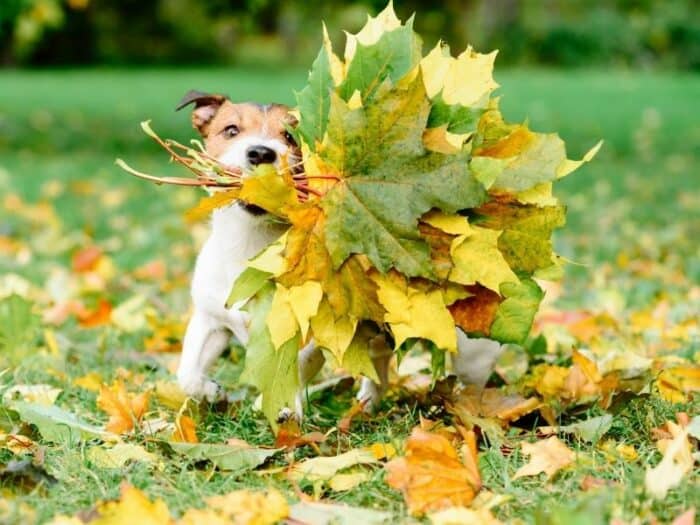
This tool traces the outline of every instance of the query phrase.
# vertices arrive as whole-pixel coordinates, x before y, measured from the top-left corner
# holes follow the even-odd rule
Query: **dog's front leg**
[[[469,338],[461,329],[457,329],[457,335],[458,349],[457,353],[451,356],[453,371],[462,383],[475,385],[480,390],[484,388],[494,368],[496,361],[504,350],[504,346],[496,341],[484,338]]]
[[[365,377],[362,378],[360,388],[356,397],[363,405],[363,410],[368,413],[373,412],[377,407],[388,387],[388,379],[390,362],[393,355],[393,351],[387,344],[384,334],[379,334],[370,340],[369,345],[369,354],[376,371],[379,379],[379,383],[375,383],[372,379]]]
[[[229,331],[213,318],[196,309],[188,325],[183,343],[183,349],[177,375],[179,385],[188,396],[199,399],[204,398],[211,402],[215,402],[224,399],[226,393],[216,382],[208,379],[206,373],[210,366],[221,354],[226,347],[231,335]]]
[[[303,420],[304,404],[304,395],[307,385],[320,370],[325,362],[325,358],[322,351],[315,345],[314,341],[310,341],[305,347],[300,350],[298,357],[298,369],[300,388],[296,395],[295,406],[296,417],[299,422]],[[280,419],[287,419],[290,415],[288,409],[284,409],[280,414]]]

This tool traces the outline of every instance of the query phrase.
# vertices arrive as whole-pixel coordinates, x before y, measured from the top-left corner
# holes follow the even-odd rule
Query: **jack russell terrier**
[[[248,341],[247,314],[239,310],[240,304],[227,309],[225,303],[234,281],[246,267],[247,261],[284,233],[285,226],[269,221],[263,209],[238,202],[227,207],[216,209],[212,214],[210,235],[197,258],[191,288],[194,309],[185,334],[181,359],[177,373],[178,383],[188,396],[213,402],[225,399],[225,391],[207,376],[207,371],[228,345],[232,333],[244,347]],[[235,103],[222,95],[189,91],[178,105],[178,110],[194,103],[192,125],[201,135],[208,153],[224,165],[242,169],[244,173],[261,164],[269,163],[278,166],[285,156],[290,167],[301,161],[301,151],[286,127],[296,123],[287,106],[278,104]],[[457,328],[458,352],[451,357],[453,370],[460,380],[483,387],[501,350],[501,344],[487,339],[470,339]],[[377,384],[364,377],[357,396],[367,410],[372,410],[380,400],[386,388],[390,353],[375,349],[370,345],[369,351],[381,382]],[[299,375],[302,388],[313,378],[324,364],[323,353],[312,342],[299,351]],[[289,417],[293,409],[298,419],[302,417],[302,392],[299,392],[295,408],[289,407],[280,414],[282,418]]]

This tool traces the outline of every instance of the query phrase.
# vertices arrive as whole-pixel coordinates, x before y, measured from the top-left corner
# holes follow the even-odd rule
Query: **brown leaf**
[[[445,437],[416,428],[406,442],[406,456],[390,461],[385,467],[388,471],[387,482],[391,487],[402,491],[410,512],[415,515],[451,507],[469,505],[481,487],[480,475],[478,471],[474,438],[463,447],[464,462],[460,461],[456,450]]]
[[[448,410],[459,417],[459,413],[488,418],[497,418],[506,422],[514,421],[540,407],[540,401],[535,397],[526,398],[516,394],[504,394],[500,388],[488,388],[480,390],[472,385],[462,389],[450,399]]]
[[[522,442],[521,447],[524,455],[530,456],[530,461],[516,472],[513,479],[515,479],[526,476],[534,476],[544,472],[549,479],[560,470],[573,462],[577,455],[555,436],[553,436],[547,439],[533,443]]]
[[[97,406],[108,414],[110,417],[105,427],[108,431],[120,434],[131,431],[142,418],[148,406],[149,393],[145,392],[140,394],[128,394],[125,386],[122,381],[117,381],[110,387],[102,386],[97,399]]]
[[[478,333],[487,336],[490,334],[490,329],[502,299],[498,294],[480,285],[466,287],[472,295],[464,299],[460,299],[447,307],[454,319],[456,324],[466,332],[471,333]]]

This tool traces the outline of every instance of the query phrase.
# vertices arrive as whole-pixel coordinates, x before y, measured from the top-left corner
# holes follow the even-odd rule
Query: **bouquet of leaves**
[[[338,365],[351,373],[377,377],[368,354],[369,339],[382,331],[397,352],[420,340],[433,352],[438,367],[445,352],[456,352],[456,326],[473,336],[488,337],[504,343],[522,343],[528,334],[543,294],[535,279],[556,279],[561,272],[561,260],[552,251],[551,232],[565,224],[565,209],[552,194],[552,184],[592,158],[600,144],[578,161],[567,160],[564,142],[557,135],[532,132],[525,124],[506,124],[492,95],[498,84],[491,78],[496,52],[481,55],[469,48],[455,58],[442,42],[423,57],[421,39],[412,28],[412,19],[402,24],[390,5],[355,35],[348,35],[343,60],[334,52],[324,27],[324,43],[313,64],[306,87],[297,94],[298,125],[294,131],[303,153],[303,174],[263,166],[244,178],[232,173],[213,173],[201,149],[193,153],[207,185],[223,185],[231,190],[207,199],[200,210],[240,200],[259,206],[290,225],[285,234],[250,261],[232,289],[229,304],[245,302],[252,319],[243,380],[262,390],[264,412],[272,422],[282,407],[292,406],[298,388],[297,351],[311,339]]]

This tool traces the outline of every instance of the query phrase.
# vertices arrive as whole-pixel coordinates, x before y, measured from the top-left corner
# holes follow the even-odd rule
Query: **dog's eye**
[[[237,125],[230,125],[226,127],[225,127],[222,132],[224,136],[228,138],[232,138],[239,134],[240,131]]]
[[[286,140],[288,144],[294,147],[298,147],[296,141],[290,132],[285,130],[283,134],[284,139]]]

